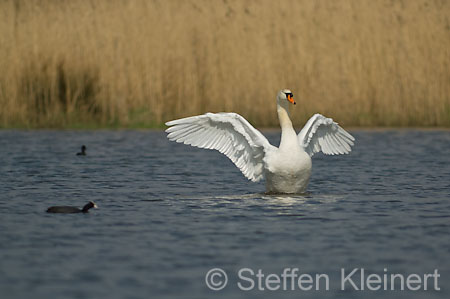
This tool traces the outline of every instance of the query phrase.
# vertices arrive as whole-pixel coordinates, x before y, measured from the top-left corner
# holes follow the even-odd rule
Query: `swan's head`
[[[296,103],[293,98],[293,93],[288,89],[283,89],[278,92],[277,99],[278,104],[285,106],[289,102],[295,105]]]

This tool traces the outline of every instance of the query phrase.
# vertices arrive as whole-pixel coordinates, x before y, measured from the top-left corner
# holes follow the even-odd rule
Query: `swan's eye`
[[[286,93],[286,97],[293,97],[293,94],[291,93]]]

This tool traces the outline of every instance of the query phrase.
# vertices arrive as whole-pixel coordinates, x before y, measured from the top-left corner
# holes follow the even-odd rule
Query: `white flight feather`
[[[347,132],[335,122],[331,118],[327,118],[320,114],[316,114],[310,118],[298,135],[298,140],[300,144],[309,155],[312,156],[316,153],[321,151],[325,154],[329,155],[342,154],[348,154],[351,150],[351,146],[353,146],[354,137]]]
[[[184,118],[167,122],[166,125],[170,126],[166,131],[170,140],[202,148],[217,150],[227,156],[241,171],[248,179],[256,182],[260,180],[264,177],[264,158],[266,153],[274,148],[262,134],[252,126],[241,116],[235,113],[207,113],[202,115]]]

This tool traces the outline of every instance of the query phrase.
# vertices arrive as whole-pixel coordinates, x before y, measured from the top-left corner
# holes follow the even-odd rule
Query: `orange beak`
[[[287,97],[288,101],[295,105],[296,103],[291,95],[288,95]]]

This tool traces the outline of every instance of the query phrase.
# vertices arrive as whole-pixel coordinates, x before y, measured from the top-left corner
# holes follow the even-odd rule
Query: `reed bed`
[[[298,126],[313,114],[319,112],[333,118],[346,126],[450,126],[450,2],[445,0],[279,0],[164,0],[93,0],[89,1],[27,0],[2,0],[0,6],[0,127],[139,127],[158,126],[171,119],[208,112],[236,111],[256,125],[264,127],[277,126],[275,96],[280,87],[293,89],[297,104],[291,111]]]

